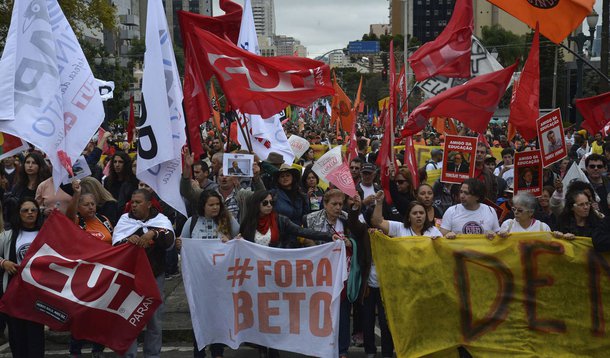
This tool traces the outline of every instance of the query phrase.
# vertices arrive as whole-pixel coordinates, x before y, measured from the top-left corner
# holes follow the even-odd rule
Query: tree
[[[116,10],[112,4],[106,0],[91,0],[87,1],[79,0],[58,0],[59,4],[77,36],[81,38],[83,29],[94,29],[98,30],[105,29],[113,30],[116,26]],[[10,23],[14,0],[0,0],[0,48],[4,48],[4,43],[7,35]]]
[[[491,26],[493,27],[485,26],[482,29],[482,36],[480,40],[486,48],[491,49],[495,48],[498,53],[498,61],[505,67],[512,65],[517,59],[523,58],[525,47],[525,38],[505,29],[498,25]]]

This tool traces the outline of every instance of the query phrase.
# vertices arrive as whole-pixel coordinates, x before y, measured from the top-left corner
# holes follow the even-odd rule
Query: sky
[[[389,0],[351,0],[347,1],[337,0],[275,0],[276,34],[291,36],[299,40],[308,49],[308,57],[315,57],[334,49],[346,47],[349,41],[360,40],[363,34],[368,33],[370,24],[389,23]],[[217,16],[223,13],[219,8],[217,0],[213,0],[214,6],[213,15]],[[234,0],[243,6],[244,0]]]

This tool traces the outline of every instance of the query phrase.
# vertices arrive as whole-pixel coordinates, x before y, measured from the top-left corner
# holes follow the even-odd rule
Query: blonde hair
[[[102,205],[109,201],[117,201],[108,190],[106,190],[98,180],[92,177],[86,177],[81,180],[80,185],[81,183],[83,193],[88,193],[92,194],[95,198],[95,200],[98,205]]]

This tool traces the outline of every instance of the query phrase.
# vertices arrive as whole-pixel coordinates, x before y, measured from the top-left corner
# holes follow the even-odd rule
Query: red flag
[[[416,81],[420,82],[437,75],[449,77],[470,78],[471,76],[470,62],[472,41],[473,25],[473,11],[472,0],[457,0],[455,4],[453,14],[449,22],[443,31],[435,40],[428,42],[419,48],[408,60],[415,73]]]
[[[357,192],[355,188],[355,184],[351,175],[348,164],[344,161],[342,164],[327,175],[327,178],[330,183],[334,184],[337,188],[350,197],[357,195]]]
[[[428,119],[432,117],[451,117],[460,121],[472,130],[480,133],[486,131],[489,122],[516,69],[517,63],[511,66],[495,72],[475,77],[461,86],[457,86],[447,90],[436,96],[429,99],[416,108],[411,114],[403,130],[402,135],[407,136],[412,135],[424,129],[428,123]]]
[[[307,107],[316,99],[323,96],[332,95],[334,91],[331,84],[329,66],[321,62],[310,59],[290,56],[278,57],[266,57],[255,55],[236,46],[230,42],[204,30],[194,29],[198,47],[203,51],[199,55],[203,64],[213,71],[232,107],[251,114],[258,114],[265,118],[270,117],[284,109],[287,105],[292,104],[303,107]]]
[[[2,138],[1,147],[1,151],[0,160],[4,158],[18,154],[28,149],[29,147],[27,143],[22,140],[22,139],[9,134],[0,132],[0,137]]]
[[[407,81],[405,74],[405,66],[402,66],[401,70],[397,78],[395,87],[397,92],[397,106],[399,110],[397,117],[404,121],[408,113],[408,104],[407,100],[408,96]]]
[[[434,128],[439,134],[450,135],[457,135],[458,131],[455,124],[451,118],[441,117],[432,117],[431,124]]]
[[[70,330],[75,338],[93,341],[109,347],[120,354],[124,354],[150,319],[162,301],[145,251],[129,243],[113,247],[93,237],[55,209],[46,221],[21,263],[18,274],[14,276],[0,302],[0,310],[11,316],[44,324],[55,330],[63,331]]]
[[[130,107],[129,118],[127,126],[127,140],[130,144],[133,142],[135,126],[135,120],[134,105],[133,101],[134,99],[132,94],[130,97]]]
[[[389,83],[389,95],[388,108],[384,122],[384,134],[381,145],[379,155],[377,159],[377,164],[380,168],[380,182],[385,194],[386,203],[392,205],[392,199],[390,193],[390,168],[392,165],[395,169],[396,163],[394,149],[394,131],[396,111],[396,72],[393,45],[393,41],[390,41],[390,60]]]
[[[345,93],[336,80],[335,74],[333,72],[333,85],[335,92],[332,98],[331,109],[331,125],[336,122],[341,124],[344,130],[351,129],[355,120],[355,114],[352,107],[352,103],[349,98]]]
[[[530,52],[521,74],[519,81],[515,85],[511,102],[508,123],[513,125],[525,140],[530,141],[538,137],[536,122],[539,116],[540,78],[539,55],[539,30],[537,24]]]
[[[608,92],[597,96],[586,98],[576,99],[575,104],[577,108],[585,120],[581,125],[582,128],[587,130],[591,135],[595,134],[604,128],[610,121],[610,92]]]
[[[414,145],[412,136],[407,136],[405,144],[404,163],[412,174],[413,182],[415,188],[419,187],[419,181],[418,168]]]
[[[210,88],[211,102],[212,116],[214,124],[220,133],[222,131],[221,124],[221,116],[219,110],[219,106],[218,97],[213,83],[210,83]]]
[[[349,137],[350,141],[348,149],[348,162],[352,162],[350,161],[358,156],[357,147],[356,126],[356,121],[353,121],[352,127],[351,128]]]

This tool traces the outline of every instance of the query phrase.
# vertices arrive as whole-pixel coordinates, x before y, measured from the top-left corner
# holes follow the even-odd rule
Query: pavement
[[[171,279],[166,279],[164,288],[165,302],[165,309],[163,323],[163,347],[161,357],[193,357],[193,334],[190,314],[182,277],[178,276]],[[68,357],[69,332],[57,332],[46,330],[46,336],[45,357]],[[243,358],[258,357],[258,351],[245,345],[236,350],[225,348],[225,358]],[[5,339],[0,338],[0,358],[11,357],[10,348]],[[366,356],[362,347],[350,347],[349,358],[365,358]],[[306,357],[299,354],[287,352],[281,352],[281,358]],[[105,358],[118,356],[107,348],[104,353]],[[90,348],[83,348],[83,357],[90,357]],[[142,348],[140,344],[139,349],[139,356],[142,356]],[[377,336],[380,333],[376,327]],[[144,337],[141,334],[139,341]]]

